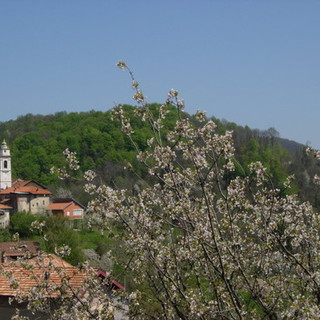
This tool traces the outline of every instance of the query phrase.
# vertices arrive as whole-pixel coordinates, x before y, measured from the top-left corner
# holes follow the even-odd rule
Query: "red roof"
[[[0,296],[15,296],[21,294],[26,294],[30,289],[40,287],[39,290],[46,290],[45,296],[50,297],[56,297],[60,295],[59,290],[55,290],[55,286],[59,286],[65,283],[65,278],[69,279],[68,284],[65,288],[67,292],[71,293],[77,290],[82,290],[87,275],[86,274],[57,256],[53,254],[49,254],[43,257],[36,257],[23,261],[31,267],[22,267],[18,261],[5,264],[6,263],[0,264],[0,268],[3,272],[0,273]],[[4,273],[10,273],[10,277],[4,275]],[[11,285],[16,283],[20,285],[19,286]]]
[[[52,194],[46,187],[32,180],[25,180],[17,179],[15,180],[14,180],[11,187],[5,189],[0,191],[0,195],[8,195],[13,193],[20,194],[18,193],[26,194],[43,195],[47,195]]]
[[[10,200],[9,198],[4,198],[6,199],[1,199],[0,202],[2,204],[4,204],[11,201]]]
[[[97,270],[97,275],[105,279],[109,277],[110,275],[110,274],[100,269]],[[125,287],[121,284],[115,280],[111,280],[112,285],[113,285],[117,288],[121,290],[125,290]]]
[[[3,209],[12,209],[12,207],[5,205],[0,203],[0,210]]]
[[[52,210],[65,210],[69,205],[70,207],[71,202],[67,202],[69,203],[51,203],[47,208],[47,209]]]
[[[0,195],[7,195],[13,193],[18,193],[16,194],[22,193],[26,194],[45,195],[49,195],[53,193],[51,191],[41,188],[40,188],[33,186],[17,186],[15,185],[11,187],[0,191]]]
[[[17,187],[34,186],[44,189],[48,189],[45,186],[39,183],[34,181],[35,180],[29,180],[15,179],[12,183],[12,187],[19,188]]]
[[[17,242],[13,241],[9,241],[7,242],[0,242],[0,252],[7,257],[19,255],[23,255],[29,253],[33,254],[33,255],[37,254],[40,249],[40,246],[39,242],[33,241],[19,241]]]
[[[84,209],[86,208],[80,203],[72,198],[55,198],[53,201],[53,203],[68,204],[74,203],[75,204]]]
[[[33,181],[31,180],[26,180],[16,179],[12,181],[12,186],[19,187],[24,186],[30,183],[31,182]]]

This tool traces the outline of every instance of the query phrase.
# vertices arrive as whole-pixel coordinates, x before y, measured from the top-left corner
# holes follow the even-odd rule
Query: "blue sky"
[[[118,103],[133,103],[129,77],[114,66],[118,60],[125,60],[134,72],[150,102],[162,102],[171,88],[178,89],[186,103],[186,111],[192,113],[198,109],[206,110],[208,115],[260,129],[276,128],[283,137],[320,148],[320,18],[320,1],[270,0],[215,0],[160,0],[104,0],[0,0],[0,100],[1,112],[0,121],[6,121],[27,113],[44,114],[66,111],[108,110]]]

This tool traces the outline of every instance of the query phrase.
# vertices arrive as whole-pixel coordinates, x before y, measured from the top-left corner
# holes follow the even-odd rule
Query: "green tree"
[[[1,230],[0,231],[0,242],[6,242],[11,240],[11,235],[8,229],[3,229]]]
[[[77,265],[85,260],[81,248],[80,239],[76,231],[73,230],[70,226],[70,222],[65,218],[61,216],[50,216],[46,218],[44,231],[46,239],[45,243],[46,251],[48,252],[55,253],[57,248],[62,247],[66,245],[71,249],[71,254],[65,258],[69,262],[74,265]]]
[[[10,223],[10,228],[13,233],[18,232],[21,238],[28,238],[32,236],[34,232],[31,227],[32,222],[36,221],[37,217],[33,214],[28,212],[23,211],[21,212],[17,212],[11,216]]]

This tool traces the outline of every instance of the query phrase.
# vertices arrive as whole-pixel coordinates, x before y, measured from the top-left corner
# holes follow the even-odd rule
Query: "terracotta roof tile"
[[[20,254],[27,253],[37,254],[40,249],[40,245],[39,242],[33,241],[21,241],[17,242],[11,241],[13,242],[0,242],[0,251],[1,253],[6,255],[7,256]]]
[[[55,198],[53,201],[53,203],[74,203],[80,207],[84,209],[85,209],[85,206],[80,203],[72,198]]]
[[[81,290],[87,277],[86,273],[71,265],[54,254],[45,255],[44,259],[36,257],[24,261],[31,267],[29,268],[24,268],[18,265],[18,262],[12,262],[8,264],[0,264],[0,270],[2,271],[0,274],[0,295],[4,296],[14,296],[27,293],[30,289],[45,285],[46,291],[45,295],[48,297],[55,297],[59,296],[59,291],[54,289],[56,285],[61,285],[64,277],[69,278],[69,286],[66,287],[66,291],[71,293],[72,291]],[[16,280],[19,284],[18,288],[15,288],[10,285],[10,281],[7,276],[2,274],[9,271],[12,275],[12,279]]]
[[[3,209],[12,209],[12,207],[10,206],[5,205],[0,203],[0,210]]]
[[[47,209],[52,210],[63,210],[67,208],[71,203],[72,202],[67,202],[69,203],[51,203],[47,208]]]
[[[48,190],[44,189],[33,186],[24,186],[20,187],[13,186],[11,187],[0,191],[0,194],[5,195],[5,194],[18,193],[26,193],[38,195],[48,195],[53,193]]]
[[[14,181],[13,179],[12,186],[13,186],[17,188],[18,187],[26,186],[28,184],[33,180],[27,180],[15,179]]]

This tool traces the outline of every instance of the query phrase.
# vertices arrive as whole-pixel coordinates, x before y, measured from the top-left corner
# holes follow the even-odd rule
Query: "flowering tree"
[[[125,190],[116,190],[104,185],[96,185],[92,182],[94,177],[92,173],[86,175],[87,179],[86,190],[95,197],[90,206],[91,213],[107,226],[110,220],[117,220],[124,226],[124,245],[137,288],[144,288],[131,293],[130,315],[136,319],[320,319],[320,217],[308,203],[300,203],[296,196],[287,194],[293,176],[289,176],[282,189],[275,189],[260,162],[250,164],[250,176],[233,176],[235,162],[231,131],[221,135],[215,133],[214,121],[207,121],[203,112],[197,112],[196,117],[202,124],[195,127],[182,111],[184,105],[176,90],[170,90],[166,102],[161,106],[156,114],[149,108],[144,95],[130,70],[124,62],[119,62],[118,67],[129,72],[134,90],[134,99],[139,105],[134,114],[152,128],[153,136],[148,142],[149,149],[140,151],[134,140],[134,130],[123,108],[118,105],[113,111],[113,116],[119,120],[123,131],[137,148],[138,160],[146,166],[152,179],[144,187],[133,194]],[[164,135],[163,122],[169,112],[177,112],[178,118],[175,129]]]
[[[129,316],[134,319],[320,319],[320,243],[319,239],[320,221],[319,216],[308,203],[301,203],[295,195],[289,195],[288,190],[293,177],[288,177],[281,190],[274,188],[263,166],[258,162],[250,164],[250,175],[235,176],[234,171],[235,165],[239,166],[235,158],[231,131],[219,136],[215,131],[215,122],[207,120],[203,112],[197,112],[198,125],[193,125],[183,112],[184,103],[176,90],[170,90],[167,100],[156,112],[150,109],[138,82],[124,62],[119,62],[118,66],[130,73],[135,100],[139,106],[135,111],[135,116],[152,129],[153,137],[148,140],[148,149],[140,150],[135,142],[134,129],[123,107],[118,105],[113,111],[113,119],[118,119],[123,130],[137,150],[138,160],[146,166],[149,176],[135,192],[115,189],[105,185],[95,184],[95,173],[89,170],[84,177],[86,181],[85,190],[94,197],[89,206],[90,223],[98,222],[100,228],[109,228],[114,220],[123,226],[123,245],[127,258],[126,270],[131,273],[137,289],[130,293]],[[163,126],[165,118],[171,112],[176,113],[178,120],[173,130],[168,132]],[[72,169],[78,169],[78,164],[74,154],[66,151]],[[69,175],[64,168],[60,173]],[[93,286],[91,294],[96,295]],[[133,170],[129,163],[128,169]],[[106,307],[110,309],[109,301]]]

